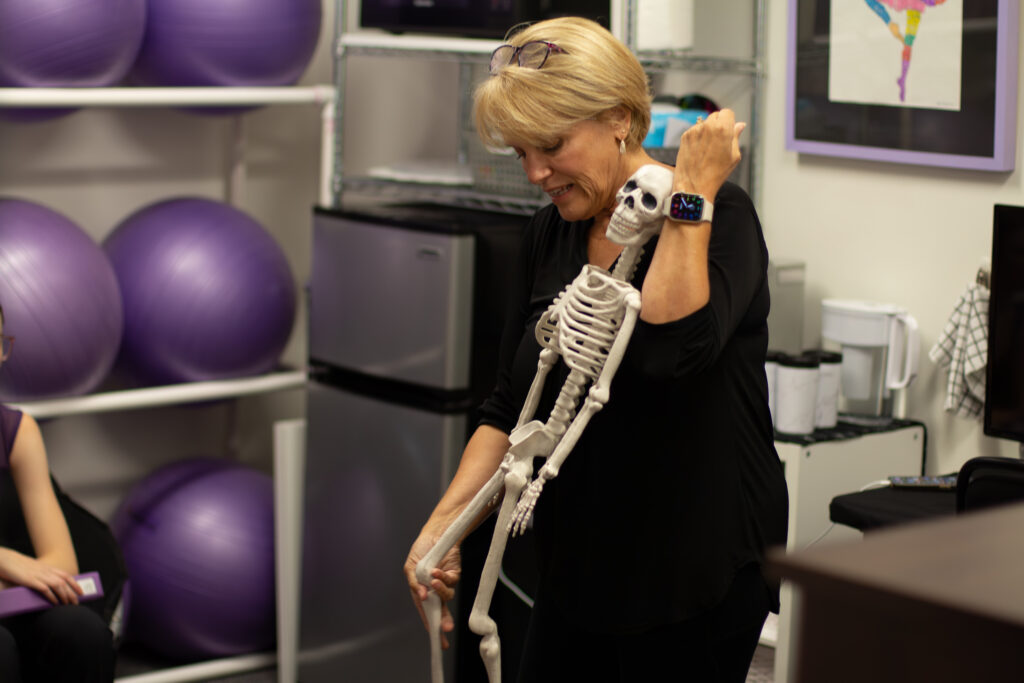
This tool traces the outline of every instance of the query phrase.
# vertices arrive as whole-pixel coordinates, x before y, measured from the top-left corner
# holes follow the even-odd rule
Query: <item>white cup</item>
[[[811,355],[786,355],[778,360],[775,391],[776,401],[775,427],[778,432],[786,434],[810,434],[814,431],[816,414],[819,377],[819,360]]]

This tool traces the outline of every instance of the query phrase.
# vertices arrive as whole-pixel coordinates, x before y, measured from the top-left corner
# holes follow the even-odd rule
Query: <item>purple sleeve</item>
[[[0,405],[0,469],[7,469],[9,466],[9,458],[20,423],[23,412]]]

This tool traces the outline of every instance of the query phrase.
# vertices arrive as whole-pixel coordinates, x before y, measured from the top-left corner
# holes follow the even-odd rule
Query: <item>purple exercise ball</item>
[[[4,310],[4,334],[16,337],[15,348],[10,358],[0,365],[0,401],[24,401],[83,394],[96,389],[109,373],[116,357],[123,327],[120,291],[113,268],[100,246],[76,224],[62,214],[24,199],[0,199],[0,304]]]
[[[282,249],[260,224],[240,210],[221,202],[200,198],[180,198],[161,201],[138,210],[122,221],[104,241],[104,248],[118,277],[124,309],[124,331],[119,362],[130,378],[145,384],[162,384],[235,378],[260,374],[274,369],[290,336],[295,319],[296,293],[292,273]]]
[[[125,623],[125,639],[142,644],[163,656],[184,661],[265,651],[274,648],[276,623],[274,565],[273,482],[268,475],[237,463],[199,456],[160,467],[135,485],[117,509],[110,525],[121,546],[130,580],[131,596]]]
[[[142,42],[145,26],[146,0],[0,0],[0,87],[104,87],[118,84],[130,70]],[[73,109],[0,109],[0,116],[9,120],[34,121],[49,119],[70,113]]]
[[[283,86],[295,84],[305,71],[317,45],[322,21],[321,0],[149,0],[145,37],[132,73],[132,80],[144,86]],[[241,108],[206,108],[191,111],[216,114],[236,112]]]

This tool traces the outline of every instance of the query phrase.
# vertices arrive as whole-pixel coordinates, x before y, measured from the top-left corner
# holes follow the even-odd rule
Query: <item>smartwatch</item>
[[[698,223],[712,220],[713,210],[713,204],[700,194],[681,192],[674,192],[665,206],[664,213],[668,218],[674,221],[688,223]]]

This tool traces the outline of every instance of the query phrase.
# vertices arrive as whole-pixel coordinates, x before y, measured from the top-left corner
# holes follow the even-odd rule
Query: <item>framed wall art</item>
[[[787,84],[786,148],[800,153],[991,171],[1012,171],[1016,148],[1016,121],[1019,0],[789,0],[789,46]]]

